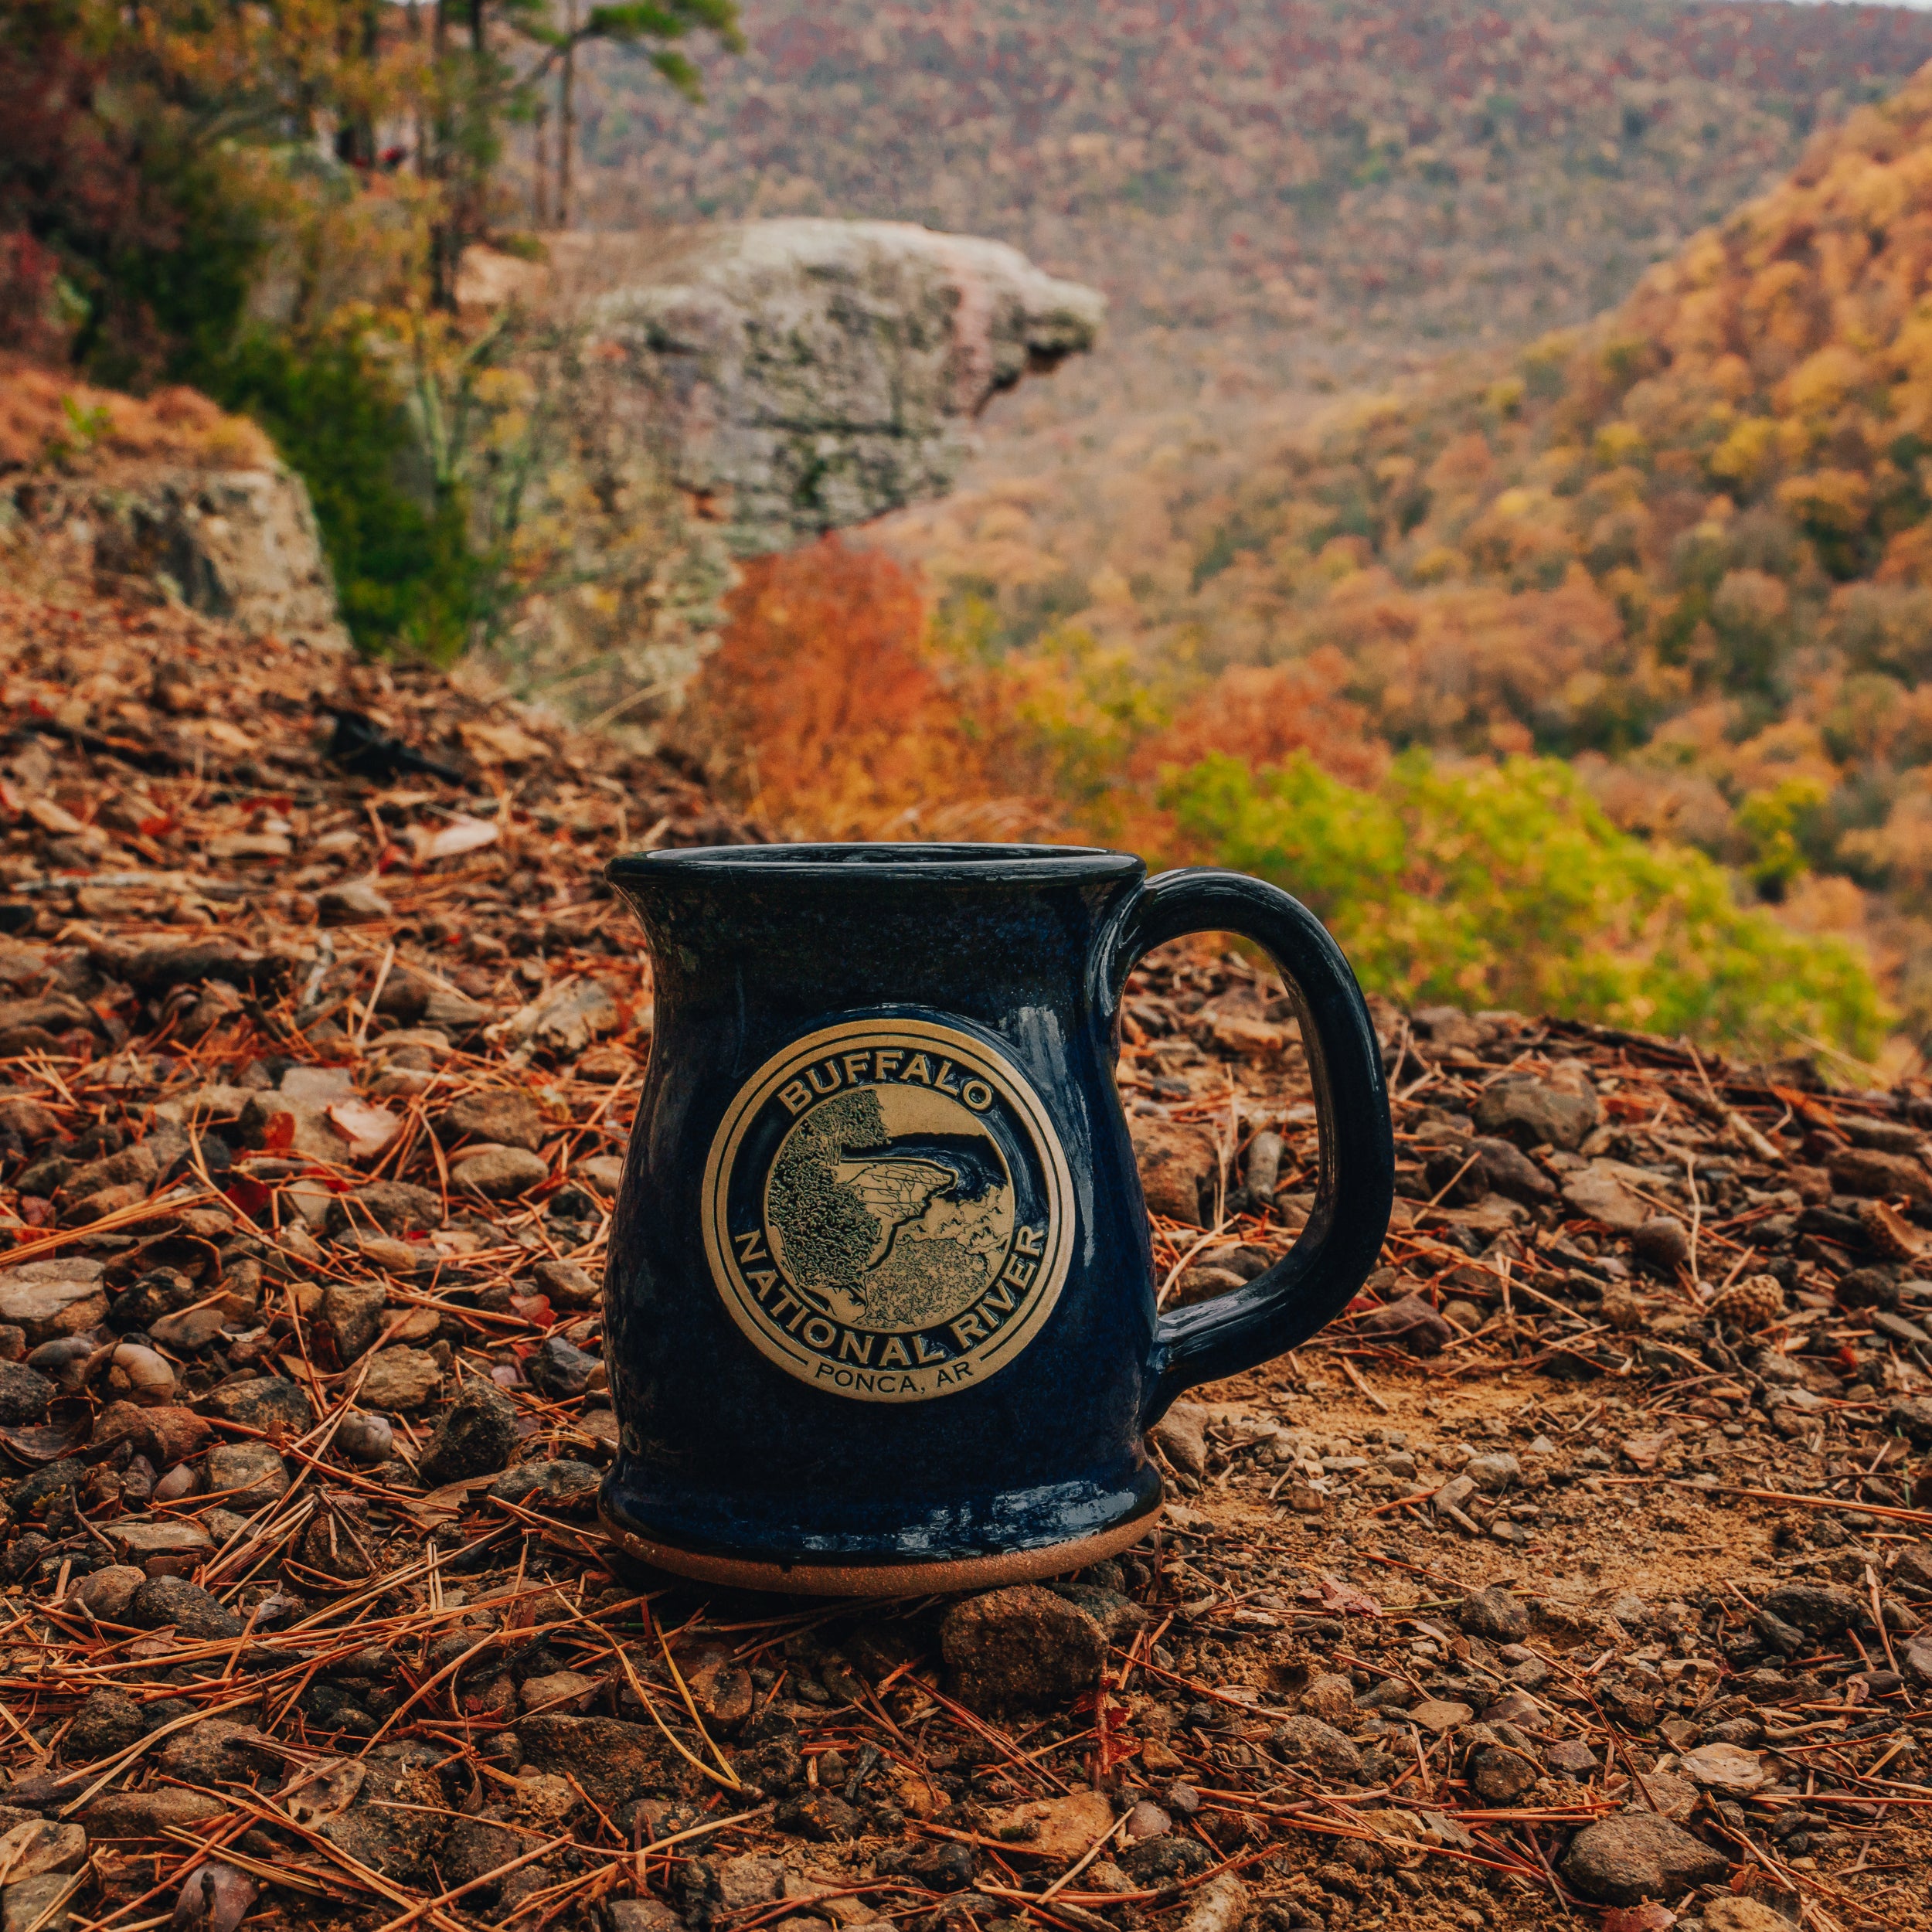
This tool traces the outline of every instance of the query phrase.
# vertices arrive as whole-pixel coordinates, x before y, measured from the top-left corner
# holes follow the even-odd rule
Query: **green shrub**
[[[1781,1051],[1800,1032],[1832,1041],[1862,1056],[1876,1050],[1887,1017],[1866,964],[1845,941],[1794,934],[1768,913],[1739,906],[1726,870],[1699,852],[1648,845],[1615,828],[1568,767],[1555,760],[1515,758],[1495,767],[1446,769],[1412,751],[1371,791],[1331,777],[1304,753],[1259,773],[1221,755],[1170,774],[1161,797],[1192,846],[1223,863],[1274,880],[1299,896],[1330,925],[1365,985],[1407,1005],[1443,1002],[1550,1012]]]
[[[340,332],[309,342],[254,331],[197,372],[198,383],[224,406],[257,420],[308,488],[333,571],[344,619],[359,647],[370,651],[401,648],[447,659],[463,649],[479,594],[484,564],[471,550],[461,492],[449,486],[412,488],[411,469],[423,467],[403,406],[386,374],[355,335]]]

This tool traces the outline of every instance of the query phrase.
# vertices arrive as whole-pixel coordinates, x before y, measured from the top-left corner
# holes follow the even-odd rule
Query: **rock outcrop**
[[[144,400],[97,389],[51,370],[16,365],[0,369],[0,556],[12,552],[22,579],[141,588],[256,634],[346,648],[347,643],[312,507],[301,479],[282,465],[262,432],[189,389],[168,389]]]
[[[713,505],[738,555],[777,549],[947,492],[968,453],[964,427],[994,394],[1094,344],[1105,307],[1097,291],[1046,274],[1010,246],[897,223],[791,218],[732,224],[699,236],[653,270],[650,279],[604,294],[587,318],[611,408],[667,434],[675,481]]]

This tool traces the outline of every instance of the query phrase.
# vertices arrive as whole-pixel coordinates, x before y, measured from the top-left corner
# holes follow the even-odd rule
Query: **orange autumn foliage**
[[[951,680],[926,645],[927,612],[916,573],[879,553],[849,548],[832,537],[805,550],[752,560],[727,599],[724,637],[700,676],[686,722],[690,741],[711,747],[715,777],[783,837],[798,838],[1015,838],[1049,829],[1052,811],[995,782],[998,734],[962,675]]]
[[[1375,785],[1386,772],[1390,753],[1386,743],[1368,736],[1371,719],[1366,708],[1343,695],[1351,671],[1341,651],[1325,645],[1301,659],[1270,666],[1232,666],[1183,706],[1168,725],[1141,743],[1131,762],[1131,774],[1137,781],[1158,779],[1166,768],[1190,767],[1210,755],[1230,755],[1255,769],[1280,764],[1303,750],[1330,774],[1359,787]]]

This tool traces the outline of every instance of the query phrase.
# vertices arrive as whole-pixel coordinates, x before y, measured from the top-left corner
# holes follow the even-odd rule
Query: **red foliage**
[[[925,651],[926,611],[916,575],[879,552],[849,549],[832,537],[803,551],[753,560],[727,600],[728,628],[698,684],[692,717],[702,741],[723,747],[731,780],[754,811],[792,836],[917,836],[924,810],[984,794],[982,757],[964,727],[961,707]]]
[[[79,260],[107,261],[123,250],[168,243],[178,225],[168,206],[143,175],[136,138],[101,112],[97,98],[107,63],[83,46],[68,10],[50,0],[14,0],[0,11],[0,346],[50,360],[64,355],[75,326],[59,298],[58,277]]]

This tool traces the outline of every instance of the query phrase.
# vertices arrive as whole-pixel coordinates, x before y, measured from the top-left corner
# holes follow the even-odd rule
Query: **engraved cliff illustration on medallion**
[[[1066,1275],[1073,1232],[1068,1165],[1043,1106],[1016,1070],[993,1049],[957,1029],[923,1021],[850,1022],[798,1041],[760,1068],[734,1099],[713,1141],[704,1189],[705,1241],[714,1278],[740,1329],[768,1359],[815,1387],[858,1400],[926,1400],[981,1383],[1018,1356],[1049,1315]]]

